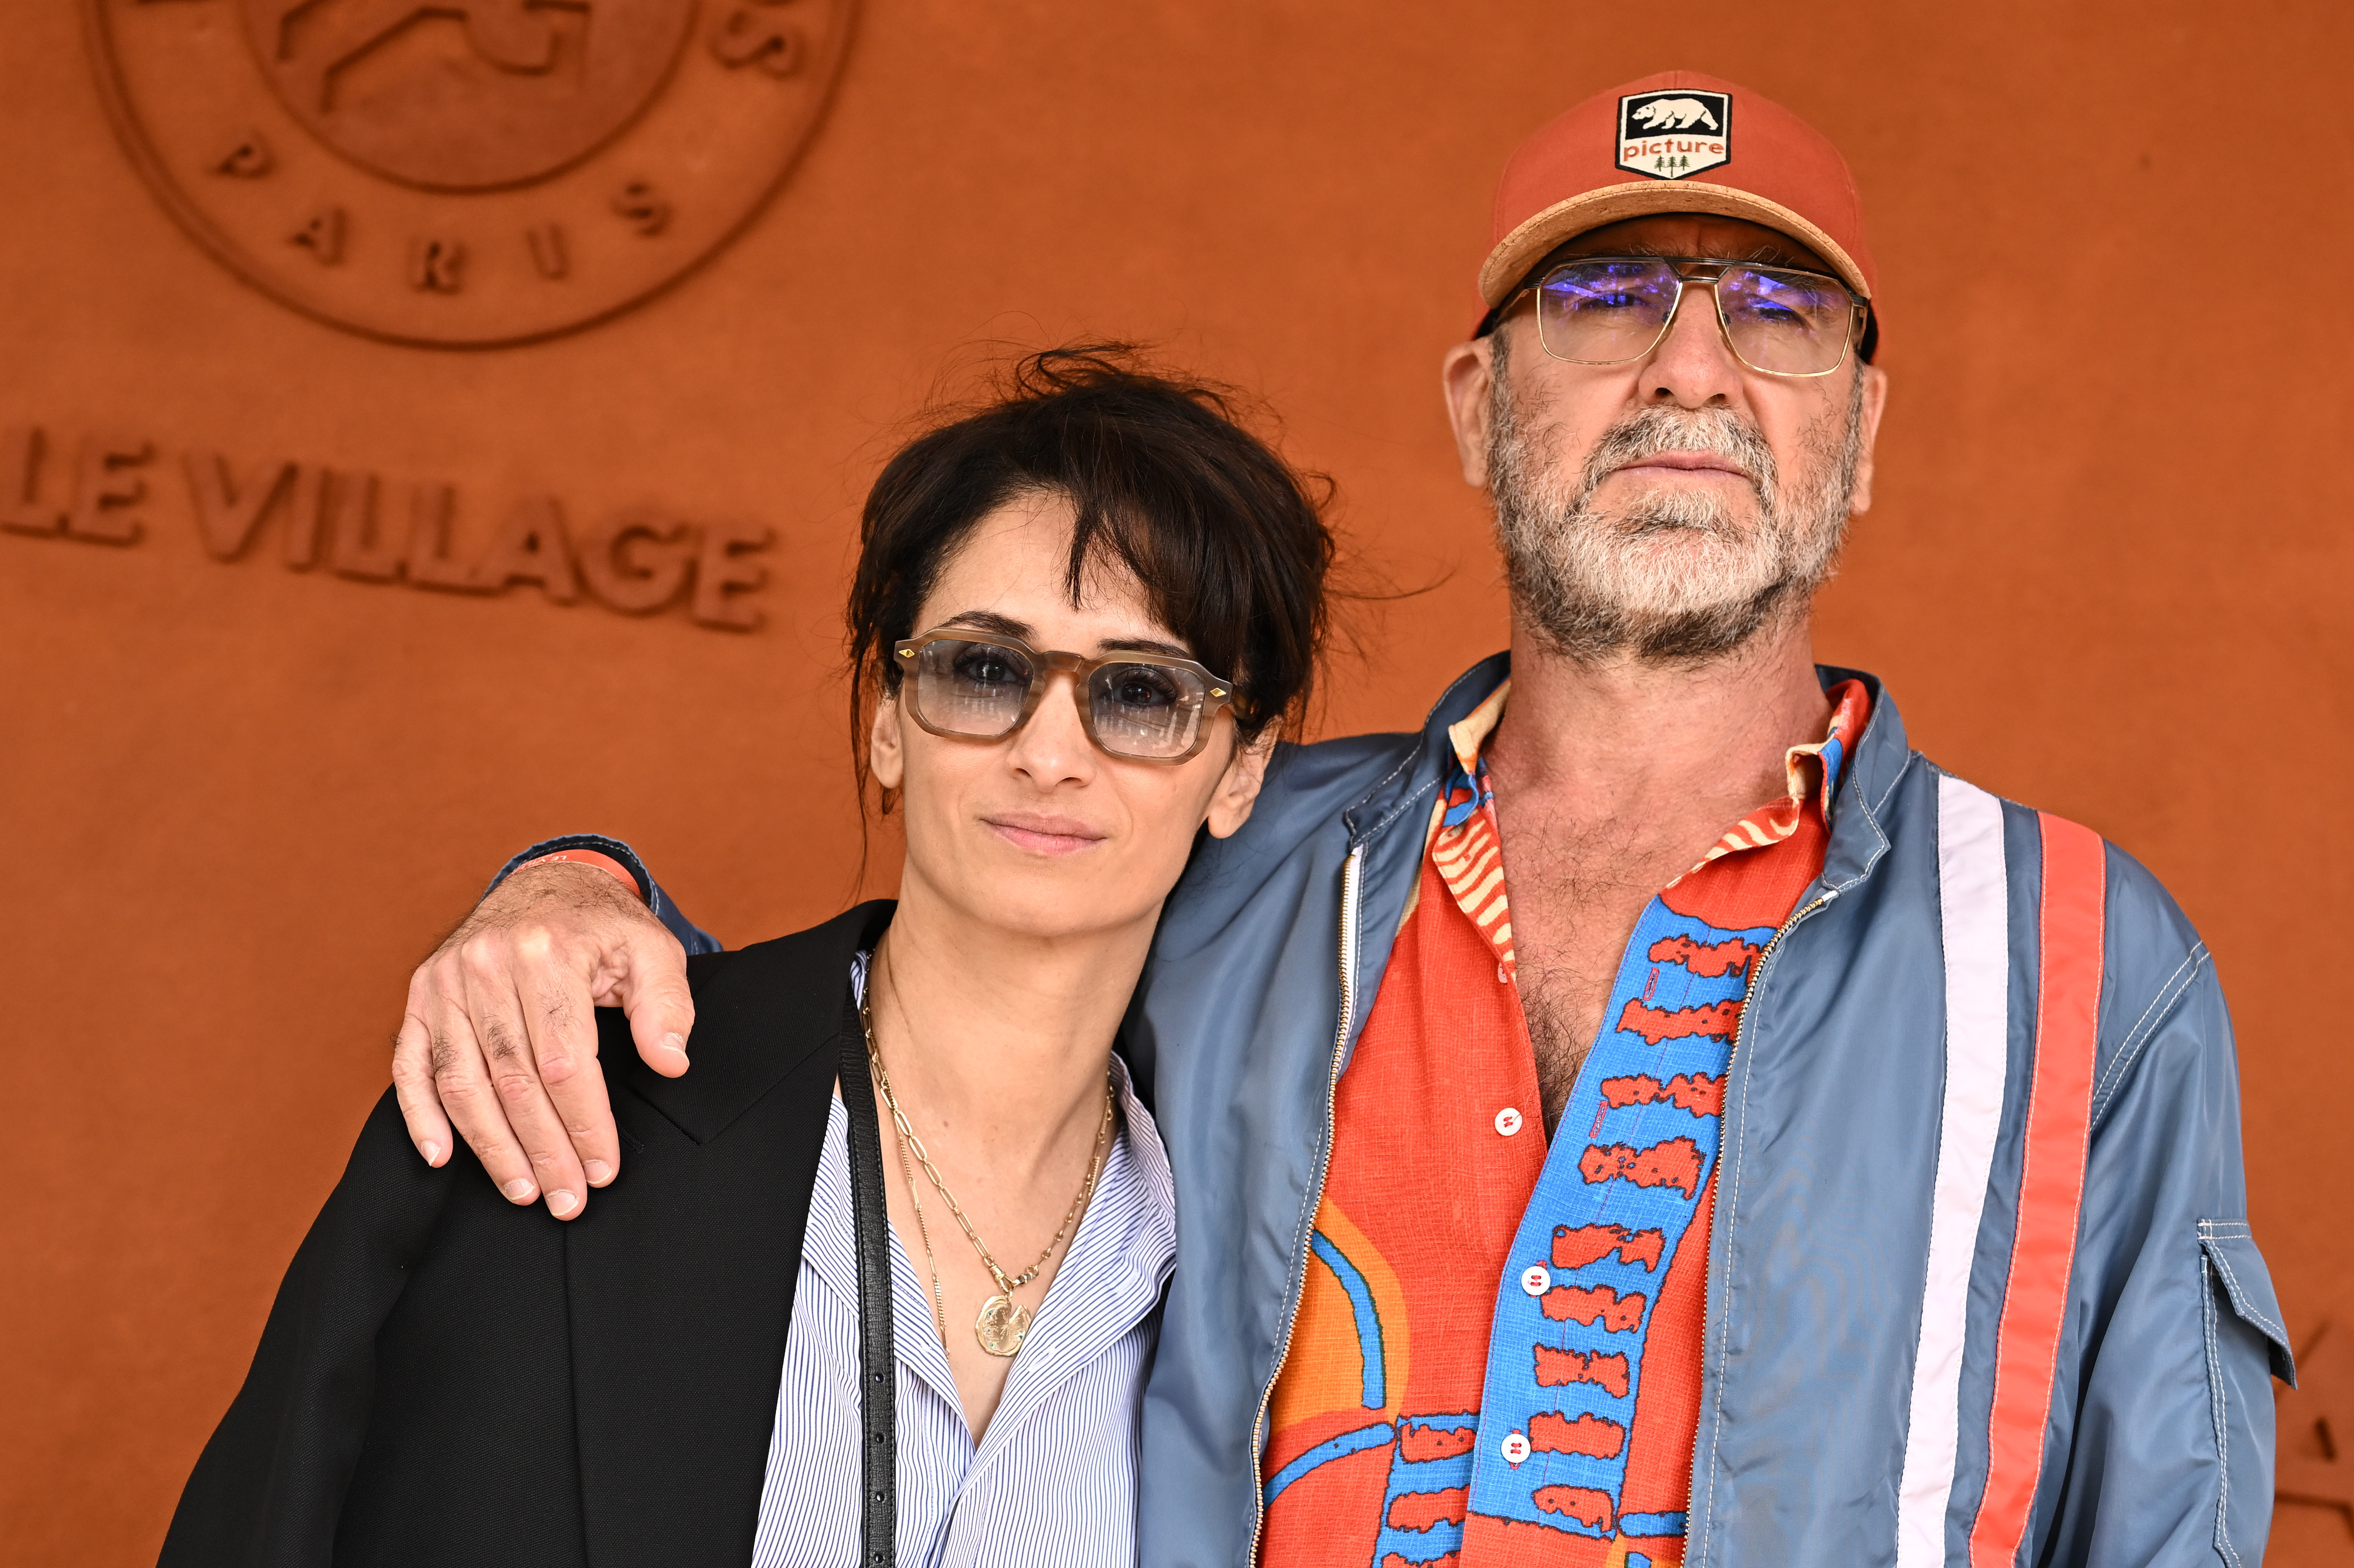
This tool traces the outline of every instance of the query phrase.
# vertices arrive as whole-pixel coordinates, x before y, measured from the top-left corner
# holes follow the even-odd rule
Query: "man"
[[[1812,664],[1808,608],[1870,487],[1883,397],[1873,274],[1852,182],[1836,149],[1786,111],[1725,81],[1671,72],[1591,99],[1536,132],[1506,166],[1479,288],[1487,315],[1441,367],[1465,478],[1492,495],[1511,586],[1513,646],[1449,687],[1420,736],[1360,736],[1290,752],[1246,831],[1201,849],[1167,909],[1124,1049],[1150,1078],[1178,1185],[1179,1259],[1148,1398],[1140,1536],[1153,1564],[1389,1564],[2238,1563],[2261,1554],[2270,1499],[2270,1370],[2291,1375],[2268,1277],[2246,1225],[2231,1027],[2204,946],[2146,871],[2084,829],[1989,797],[1909,751],[1892,696],[1873,678]],[[506,881],[415,978],[394,1071],[414,1139],[437,1163],[451,1147],[446,1107],[507,1195],[569,1216],[619,1166],[586,1007],[621,1003],[649,1064],[686,1071],[677,920],[624,845],[585,840],[548,846],[605,863],[535,865]]]

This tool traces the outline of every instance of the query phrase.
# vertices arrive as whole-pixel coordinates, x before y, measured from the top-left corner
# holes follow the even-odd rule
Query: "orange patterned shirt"
[[[1628,940],[1605,1022],[1549,1148],[1532,1046],[1520,1001],[1502,857],[1481,751],[1508,702],[1509,683],[1451,731],[1458,765],[1428,827],[1426,854],[1373,1009],[1337,1090],[1333,1152],[1292,1341],[1274,1393],[1267,1453],[1264,1561],[1278,1567],[1553,1564],[1667,1568],[1680,1563],[1699,1406],[1707,1250],[1723,1077],[1758,954],[1822,868],[1831,794],[1869,714],[1865,689],[1850,681],[1829,693],[1834,713],[1824,741],[1788,752],[1788,794],[1745,815],[1687,873],[1653,899]]]

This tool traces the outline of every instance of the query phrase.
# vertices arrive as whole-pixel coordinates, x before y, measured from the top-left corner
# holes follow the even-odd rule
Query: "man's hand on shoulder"
[[[545,1194],[550,1213],[565,1220],[584,1213],[587,1189],[611,1181],[619,1171],[619,1141],[597,1053],[596,1006],[620,1006],[627,1012],[639,1054],[652,1069],[669,1077],[684,1073],[694,1014],[681,942],[618,879],[593,866],[557,862],[526,865],[504,880],[413,974],[393,1058],[393,1082],[410,1138],[429,1165],[441,1166],[453,1151],[452,1120],[503,1193],[520,1205]]]

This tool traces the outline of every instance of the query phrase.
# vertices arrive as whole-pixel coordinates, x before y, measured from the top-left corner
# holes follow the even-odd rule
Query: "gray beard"
[[[1828,413],[1804,435],[1805,472],[1787,493],[1771,449],[1755,425],[1728,409],[1643,408],[1615,424],[1598,440],[1572,487],[1559,474],[1559,426],[1534,422],[1545,409],[1521,409],[1510,392],[1504,334],[1496,334],[1488,457],[1490,492],[1516,618],[1553,651],[1583,662],[1626,654],[1651,663],[1703,660],[1734,652],[1782,616],[1802,609],[1831,575],[1844,541],[1861,449],[1862,376],[1855,376],[1844,418]],[[1705,452],[1736,462],[1753,479],[1754,521],[1715,487],[1650,493],[1616,509],[1596,505],[1594,493],[1619,466],[1671,450]]]

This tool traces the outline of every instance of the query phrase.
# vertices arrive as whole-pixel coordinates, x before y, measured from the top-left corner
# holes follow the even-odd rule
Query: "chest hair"
[[[1622,822],[1574,823],[1566,814],[1527,804],[1510,806],[1499,791],[1498,820],[1512,926],[1518,990],[1533,1050],[1547,1130],[1556,1128],[1581,1067],[1605,1023],[1604,1012],[1634,926],[1658,890],[1691,865],[1694,856],[1681,838]]]

